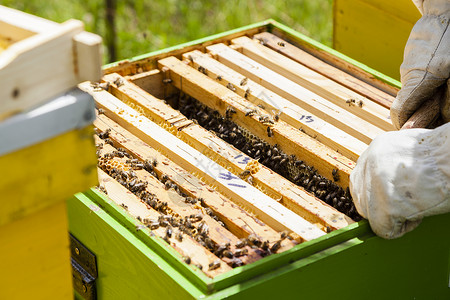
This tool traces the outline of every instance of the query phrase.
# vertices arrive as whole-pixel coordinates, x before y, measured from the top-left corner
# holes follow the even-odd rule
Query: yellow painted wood
[[[51,139],[0,157],[0,164],[2,172],[2,178],[0,182],[0,226],[46,208],[69,197],[77,192],[83,191],[97,184],[97,180],[95,146],[93,140],[93,126],[88,126],[83,129],[71,131]]]
[[[1,264],[0,285],[0,299],[73,299],[73,295],[71,274],[66,202],[64,201],[52,205],[25,218],[12,222],[0,227],[0,256],[2,260]]]
[[[334,31],[333,38],[334,48],[344,54],[396,79],[400,78],[399,71],[399,67],[403,59],[403,50],[412,28],[414,24],[421,16],[419,12],[411,0],[397,0],[393,1],[385,0],[334,0]]]

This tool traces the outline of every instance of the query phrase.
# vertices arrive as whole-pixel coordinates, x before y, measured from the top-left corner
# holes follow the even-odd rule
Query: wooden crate
[[[80,88],[92,94],[99,108],[95,123],[99,160],[100,189],[77,195],[69,202],[71,232],[97,255],[99,265],[98,298],[123,297],[210,298],[262,296],[271,297],[285,292],[295,295],[294,286],[301,286],[300,294],[306,297],[344,294],[347,279],[355,281],[355,296],[367,295],[368,282],[363,284],[358,268],[374,267],[382,259],[376,255],[378,249],[389,252],[388,262],[394,262],[402,256],[413,235],[418,238],[423,232],[411,234],[389,246],[370,232],[367,222],[356,213],[348,192],[348,177],[357,159],[376,135],[393,128],[389,120],[389,107],[397,90],[389,78],[354,65],[351,60],[272,21],[267,21],[220,35],[132,59],[107,67],[101,83],[82,83]],[[440,281],[432,286],[438,295],[448,293],[448,284]],[[442,275],[447,267],[440,267],[437,258],[429,261]],[[407,295],[420,295],[423,291],[415,289]],[[449,258],[439,250],[440,261]],[[399,276],[399,269],[385,276]],[[332,283],[333,289],[318,288]],[[435,222],[449,222],[440,216]],[[381,281],[373,276],[371,280],[377,284]],[[373,296],[383,294],[370,289]],[[408,263],[397,261],[398,268]],[[423,230],[430,233],[431,224]]]
[[[66,200],[77,192],[86,190],[97,183],[95,148],[92,137],[94,110],[92,98],[75,87],[83,80],[98,80],[101,75],[100,47],[101,41],[100,37],[83,31],[83,23],[73,20],[59,24],[14,10],[0,6],[0,161],[2,175],[0,182],[0,256],[3,260],[0,284],[0,299],[73,299],[70,259]]]
[[[1,105],[0,110],[0,121],[16,113],[41,104],[56,96],[73,88],[79,83],[86,80],[98,80],[101,76],[101,57],[100,53],[101,41],[100,36],[83,31],[83,22],[76,20],[70,20],[60,24],[2,6],[0,6],[0,80],[2,88],[0,92]]]

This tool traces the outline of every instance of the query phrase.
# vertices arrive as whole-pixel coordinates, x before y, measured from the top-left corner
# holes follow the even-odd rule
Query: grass
[[[327,45],[331,45],[332,33],[332,0],[225,0],[121,0],[117,1],[116,19],[117,59],[123,59],[146,53],[256,22],[272,18]],[[2,5],[14,8],[52,20],[59,22],[72,18],[82,20],[85,24],[86,30],[96,33],[105,38],[108,33],[105,21],[105,0],[76,1],[60,0],[2,0]],[[109,62],[107,49],[105,49],[105,63]]]

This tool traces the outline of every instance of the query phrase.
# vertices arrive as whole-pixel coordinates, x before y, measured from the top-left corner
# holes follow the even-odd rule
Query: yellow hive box
[[[79,82],[87,80],[99,80],[101,73],[100,37],[83,31],[83,22],[72,20],[60,24],[0,6],[0,171],[2,175],[0,181],[0,256],[2,260],[2,272],[0,276],[0,299],[73,299],[66,200],[77,192],[85,190],[97,183],[95,147],[92,136],[93,130],[91,124],[95,117],[93,99],[75,87]]]

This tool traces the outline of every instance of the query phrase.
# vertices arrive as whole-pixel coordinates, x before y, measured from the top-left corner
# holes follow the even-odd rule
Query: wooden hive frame
[[[316,243],[334,242],[347,239],[345,232],[361,233],[368,224],[364,221],[356,223],[348,217],[293,182],[291,177],[286,179],[213,133],[174,109],[182,97],[193,97],[201,105],[208,107],[251,134],[251,138],[279,148],[287,156],[294,155],[317,170],[317,174],[337,184],[344,189],[348,187],[348,177],[358,157],[376,134],[392,129],[387,119],[387,109],[396,91],[389,78],[376,78],[352,64],[352,60],[333,57],[327,59],[325,47],[293,33],[274,21],[267,21],[204,41],[191,43],[109,66],[101,84],[85,83],[79,86],[93,95],[101,111],[95,124],[99,135],[110,129],[108,144],[99,153],[121,147],[137,160],[144,163],[157,156],[159,163],[154,169],[155,180],[146,170],[136,171],[138,178],[154,183],[151,189],[163,199],[167,193],[175,194],[171,209],[186,216],[207,207],[226,225],[222,235],[211,237],[217,244],[238,240],[255,231],[272,246],[280,239],[279,232],[287,229],[295,240],[283,239],[279,254],[261,259],[269,266],[304,255],[295,250]],[[156,216],[156,212],[129,192],[100,169],[100,180],[114,204],[109,204],[105,207],[120,219],[148,215]],[[231,262],[222,257],[222,267],[216,270],[205,270],[206,279],[196,269],[180,265],[182,272],[201,277],[200,286],[218,289],[247,276],[229,269]],[[182,196],[172,191],[165,191],[163,183],[157,181],[164,173],[190,198],[204,196],[203,207],[181,208]],[[188,236],[185,245],[178,246],[174,239],[169,240],[176,250],[176,261],[200,246]],[[305,67],[299,51],[321,58],[318,71],[309,65]],[[218,258],[211,252],[202,258],[191,258],[204,267]],[[328,113],[300,99],[304,94],[312,101],[319,99],[324,107],[332,108]],[[252,274],[266,268],[256,262],[240,268]],[[284,88],[268,83],[268,79],[277,72]],[[250,248],[247,262],[260,259],[261,252]],[[274,120],[280,108],[284,108],[278,120]],[[161,229],[155,229],[155,235],[162,235]],[[243,70],[245,62],[250,62],[247,70]],[[308,78],[299,77],[298,69]],[[320,87],[322,82],[326,82],[327,88]],[[95,192],[94,200],[102,197]],[[126,159],[115,158],[125,164]],[[363,101],[366,105],[358,105],[358,101]],[[141,232],[148,232],[144,225]],[[234,278],[225,283],[225,278]],[[134,219],[132,223],[142,225]]]

